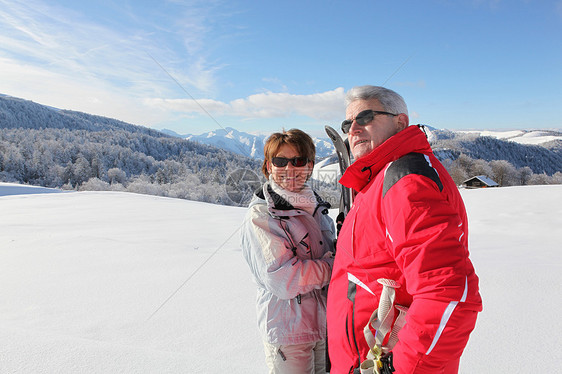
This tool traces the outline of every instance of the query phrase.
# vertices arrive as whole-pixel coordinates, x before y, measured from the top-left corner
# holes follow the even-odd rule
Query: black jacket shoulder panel
[[[265,200],[265,195],[263,191],[263,187],[261,185],[254,193],[257,197],[263,200]]]
[[[411,174],[422,175],[430,179],[435,182],[441,192],[443,189],[443,185],[437,172],[423,154],[417,153],[410,153],[393,162],[388,168],[385,173],[383,187],[383,198],[388,190],[404,177]]]

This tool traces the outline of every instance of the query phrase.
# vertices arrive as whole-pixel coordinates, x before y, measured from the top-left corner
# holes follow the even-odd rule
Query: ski
[[[343,174],[351,162],[350,157],[349,144],[346,138],[345,142],[335,129],[326,125],[325,130],[335,147],[341,176]],[[345,217],[350,209],[352,201],[352,193],[351,189],[341,185],[341,196],[339,210],[339,214],[337,218],[338,232]]]

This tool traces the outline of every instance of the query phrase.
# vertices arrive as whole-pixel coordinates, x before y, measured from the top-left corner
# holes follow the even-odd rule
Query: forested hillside
[[[249,169],[258,173],[260,165],[259,161],[216,148],[165,135],[158,131],[103,117],[70,111],[58,110],[27,101],[0,95],[0,181],[24,183],[48,187],[61,187],[69,189],[110,190],[121,190],[224,204],[236,204],[227,195],[225,189],[225,178],[237,169]]]
[[[467,178],[478,175],[485,175],[495,180],[501,186],[536,184],[562,184],[562,141],[558,140],[540,145],[528,145],[481,135],[428,128],[427,130],[434,153],[444,164],[457,184],[461,184]],[[554,131],[551,133],[561,135]]]
[[[431,142],[434,150],[441,158],[449,158],[454,160],[463,154],[474,159],[481,159],[486,161],[501,160],[505,160],[509,162],[517,168],[528,166],[533,172],[538,174],[543,173],[550,175],[562,170],[562,141],[554,141],[541,145],[526,145],[506,140],[474,134],[431,129],[431,132],[435,135],[435,139]]]
[[[262,180],[260,169],[261,160],[247,157],[226,150],[168,135],[155,130],[104,117],[52,108],[21,99],[0,95],[0,181],[79,190],[111,190],[126,191],[231,205],[246,205],[253,190]],[[485,175],[495,180],[501,186],[532,184],[562,183],[562,143],[558,140],[544,146],[524,145],[484,136],[427,128],[427,134],[438,158],[443,162],[458,185],[474,175]],[[329,178],[313,181],[315,187],[325,199],[334,205],[338,204],[338,176],[329,174]]]

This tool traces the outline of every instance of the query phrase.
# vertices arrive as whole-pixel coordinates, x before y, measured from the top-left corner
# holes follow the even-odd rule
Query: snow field
[[[256,324],[254,306],[255,288],[240,250],[238,231],[246,209],[120,192],[80,192],[50,193],[58,190],[35,189],[30,195],[30,187],[0,183],[0,373],[266,373],[262,347]],[[560,228],[562,224],[562,185],[516,187],[461,191],[469,214],[471,258],[480,278],[484,307],[461,362],[461,373],[505,373],[534,372],[553,373],[559,370],[562,327],[558,316],[561,306],[562,262],[560,254]]]

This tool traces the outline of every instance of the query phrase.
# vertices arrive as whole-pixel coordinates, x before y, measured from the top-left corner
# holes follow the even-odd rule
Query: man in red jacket
[[[346,99],[346,119],[342,124],[342,131],[347,134],[351,151],[355,161],[342,176],[340,183],[353,189],[356,193],[352,207],[346,218],[338,238],[336,256],[329,291],[327,308],[329,351],[333,374],[353,373],[366,358],[370,348],[365,338],[364,329],[374,311],[378,308],[384,282],[394,282],[394,305],[406,312],[404,319],[394,325],[403,325],[398,334],[398,342],[392,347],[392,358],[395,374],[416,373],[457,373],[461,354],[475,325],[477,313],[482,310],[477,277],[469,257],[467,216],[462,199],[453,180],[434,155],[423,131],[417,126],[410,126],[406,104],[400,95],[383,87],[361,86],[349,90]],[[380,336],[380,330],[377,339],[382,339],[382,349],[392,338]],[[399,314],[396,310],[391,320],[396,321]]]

